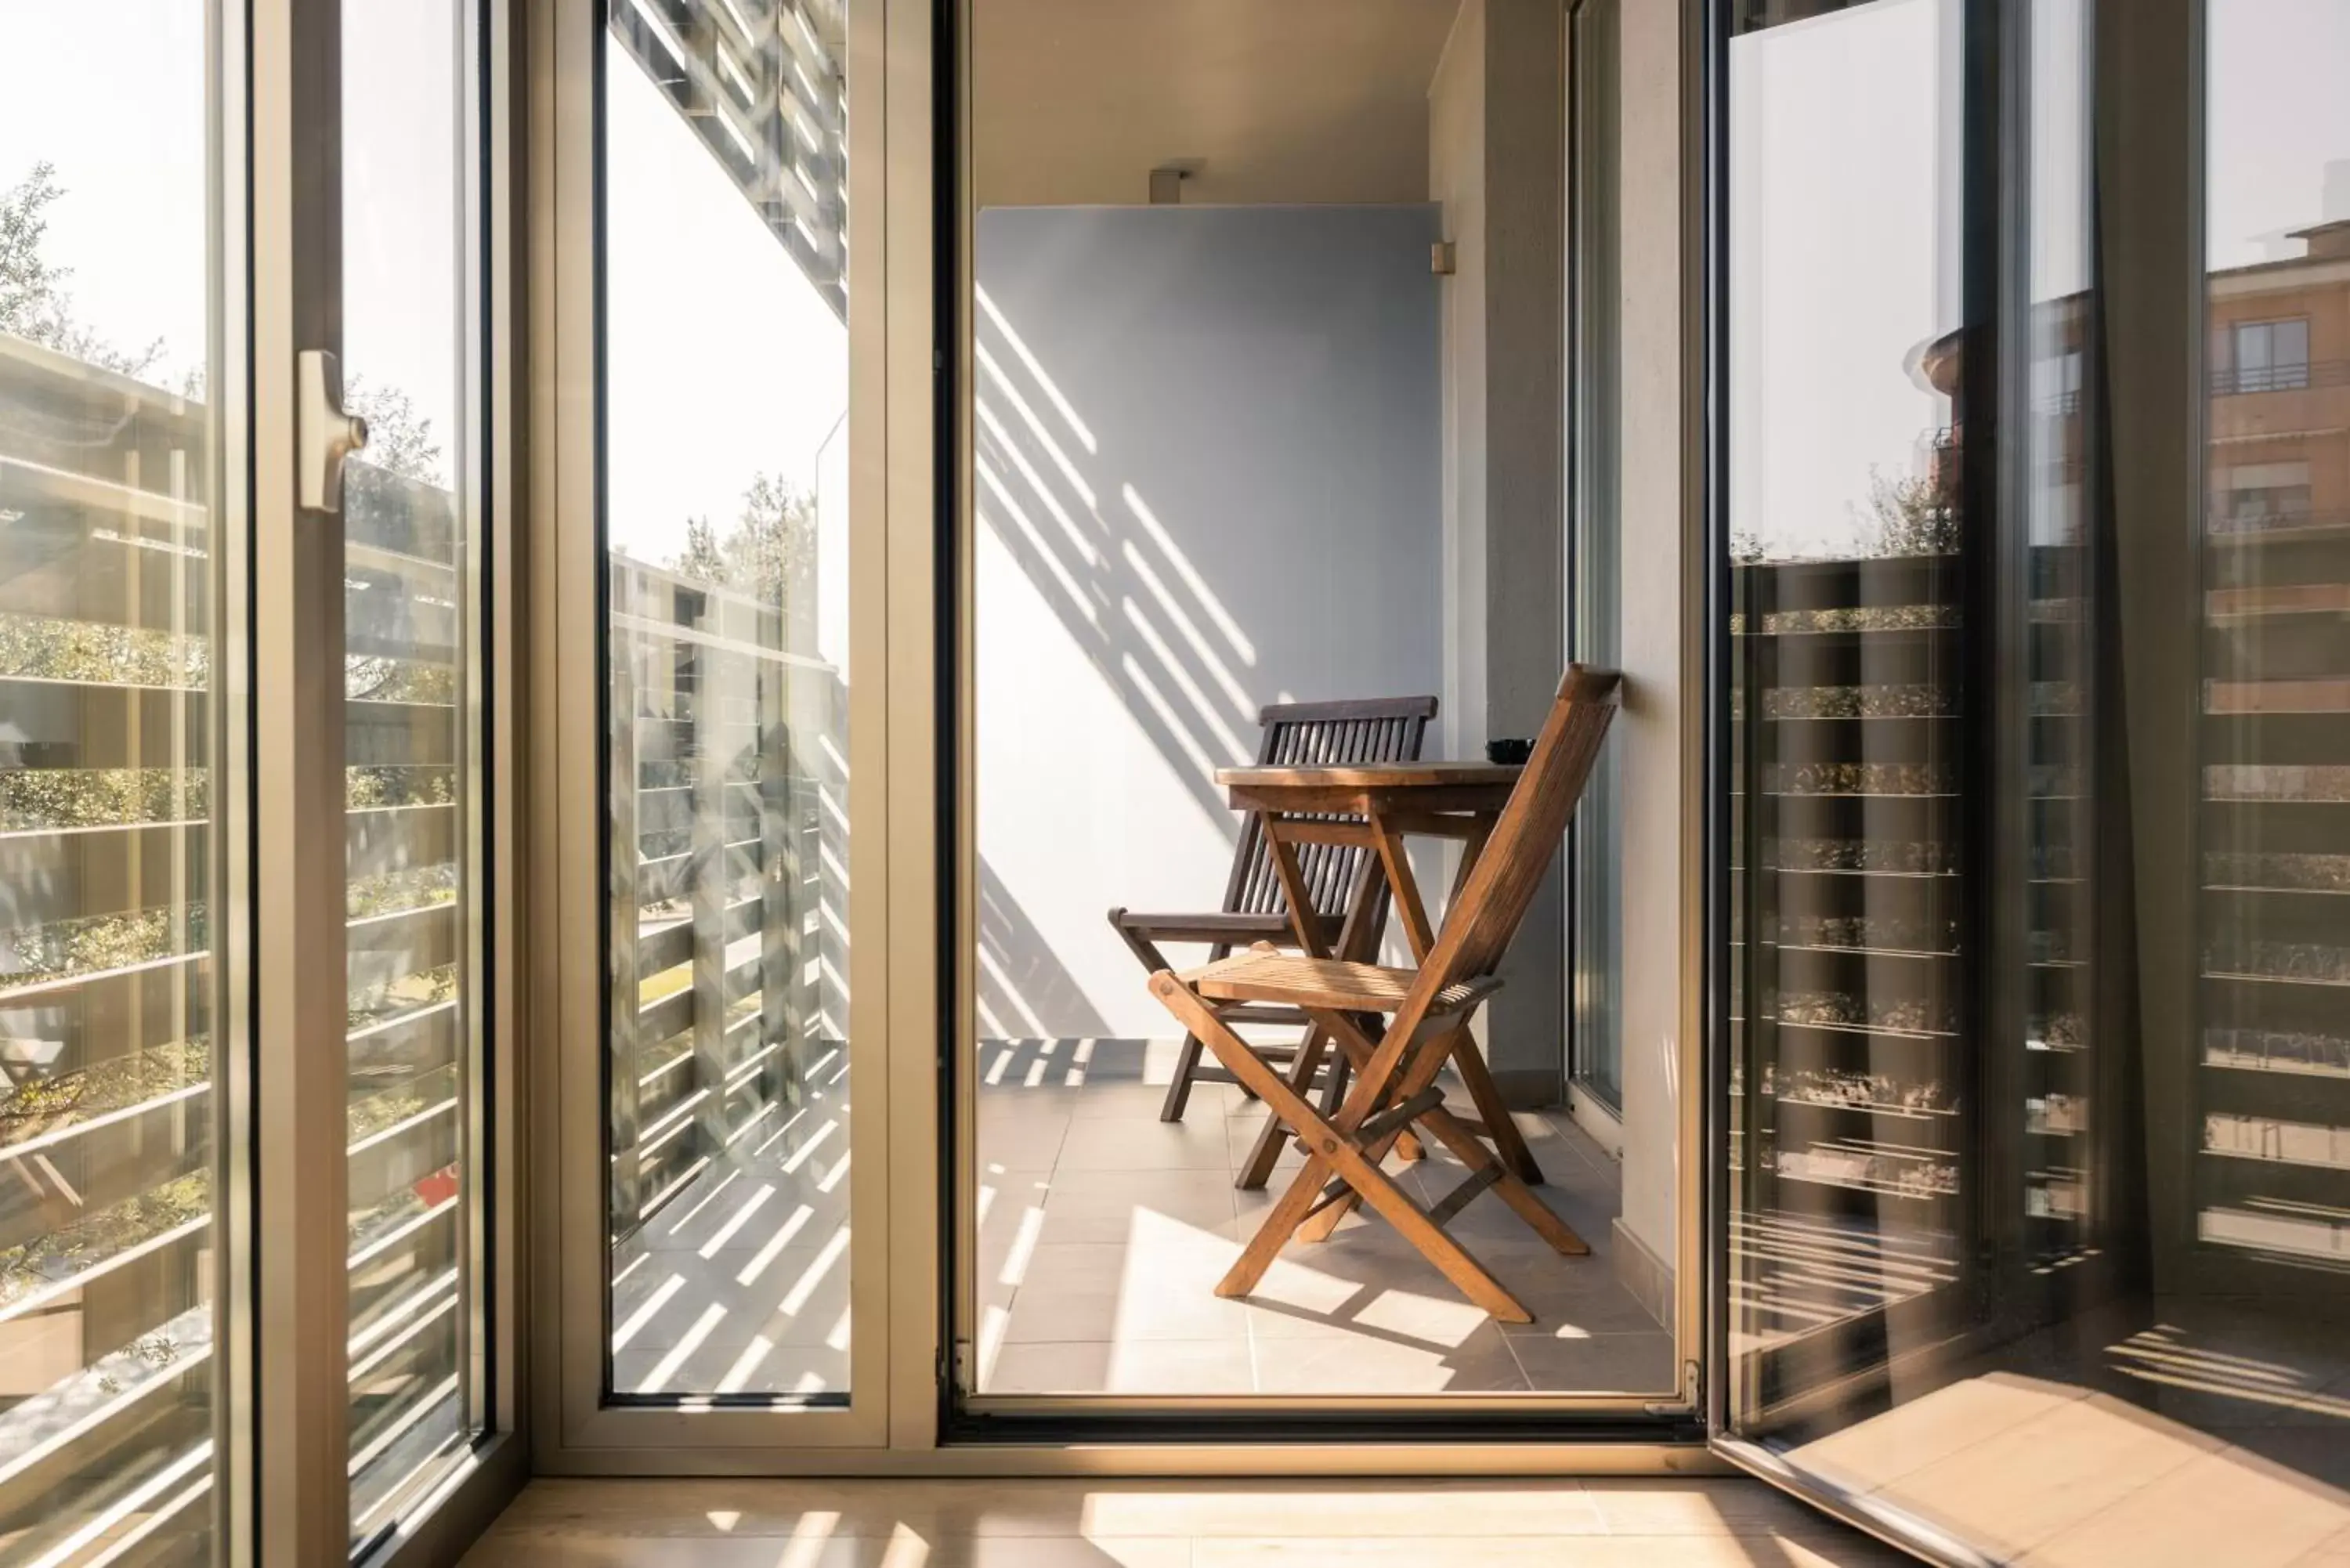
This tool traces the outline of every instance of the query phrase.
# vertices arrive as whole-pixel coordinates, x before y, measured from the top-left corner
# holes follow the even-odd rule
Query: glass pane
[[[344,376],[347,403],[369,421],[369,441],[345,473],[348,883],[351,1532],[358,1542],[386,1532],[468,1445],[478,1427],[475,1320],[482,1303],[473,1231],[481,1151],[472,1141],[483,992],[481,494],[473,203],[477,201],[474,26],[466,0],[346,0],[343,8]]]
[[[1598,668],[1617,668],[1622,662],[1619,615],[1625,600],[1619,504],[1620,429],[1619,225],[1621,0],[1586,0],[1575,11],[1570,57],[1573,62],[1574,369],[1569,639],[1573,657]],[[1621,831],[1618,808],[1623,753],[1617,748],[1604,753],[1574,819],[1575,882],[1569,927],[1574,1073],[1579,1086],[1618,1113],[1623,1103],[1621,1012],[1623,905]]]
[[[1958,0],[1881,0],[1798,22],[1743,31],[1730,42],[1730,538],[1733,559],[1733,815],[1732,1350],[1739,1428],[1769,1431],[1827,1368],[1891,1337],[1940,1333],[1958,1274],[1967,1144],[1962,1084],[1976,956],[1970,940],[1969,823],[1960,794],[1969,759],[1960,553],[1966,545],[1960,400],[1964,262],[1957,221],[1963,173]]]
[[[17,5],[0,22],[0,1557],[13,1563],[210,1563],[214,1513],[214,1061],[234,1044],[216,1038],[209,840],[213,805],[244,787],[211,774],[214,645],[211,316],[216,293],[208,232],[218,175],[207,159],[208,7],[198,0],[137,0],[122,6]]]
[[[2206,230],[2209,320],[2214,331],[2262,318],[2270,345],[2266,377],[2213,385],[2206,413],[2209,470],[2237,504],[2210,518],[2199,555],[2205,633],[2200,640],[2196,925],[2201,966],[2199,1045],[2192,1050],[2197,1157],[2191,1163],[2192,1233],[2203,1268],[2181,1268],[2173,1316],[2210,1355],[2239,1335],[2264,1337],[2294,1382],[2333,1377],[2338,1355],[2311,1363],[2297,1349],[2328,1324],[2335,1351],[2350,1340],[2350,109],[2337,94],[2314,92],[2323,59],[2350,48],[2350,9],[2336,5],[2212,0],[2208,8]],[[2333,1408],[2328,1478],[2350,1485],[2350,1401]],[[2259,1307],[2230,1324],[2211,1294],[2256,1292]],[[2223,1393],[2243,1400],[2252,1393],[2230,1377]]]
[[[1938,542],[1953,595],[1888,592],[1881,560],[1838,563],[1836,598],[1789,605],[1797,563],[1768,556],[1738,566],[1744,779],[1743,970],[1731,1407],[1734,1430],[1895,1531],[1962,1543],[1989,1561],[2323,1563],[2350,1540],[2350,110],[2324,84],[2350,47],[2350,12],[2336,4],[2214,0],[2190,13],[2039,0],[2021,8],[1965,7],[1967,57],[2023,62],[2025,92],[2002,99],[1992,77],[1948,77],[2010,184],[1963,177],[1962,225],[1881,190],[1845,223],[1814,231],[1805,275],[1950,235],[2010,239],[1961,255],[1968,331],[2013,410],[1995,423],[1966,415],[1985,382],[1940,375],[1947,319],[1908,326],[1918,383],[1949,391],[1962,515]],[[1935,888],[1934,925],[1851,963],[1834,1009],[1816,1015],[1785,802],[1794,715],[1816,726],[1827,700],[1787,694],[1841,658],[1835,725],[1865,786],[1916,763],[1914,735],[1951,733],[1951,826],[1921,852],[1907,803],[1865,800],[1841,861],[1843,943],[1885,938]],[[1846,102],[1887,66],[1870,44],[1927,0],[1884,0],[1732,41],[1733,101],[1811,46],[1833,50]],[[2204,171],[2094,162],[2093,125],[2176,125],[2178,67],[2203,69]],[[1792,1023],[1867,1038],[1849,1085],[1827,1095],[1790,1044]],[[1787,261],[1733,243],[1732,311],[1802,296]],[[1768,379],[1770,333],[1836,335],[1838,313],[1824,305],[1799,321],[1733,324],[1733,376]],[[1772,147],[1731,181],[1731,224],[1770,231]],[[1733,476],[1805,449],[1742,423]],[[1814,1137],[1792,1172],[1801,1116],[1858,1129],[1830,1165]],[[1829,1218],[1790,1199],[1790,1178],[1860,1189]],[[1904,981],[1939,945],[1960,981],[1938,995]],[[1929,686],[1891,644],[1936,639],[1950,652]],[[1948,1180],[1881,1179],[1924,1147]],[[2203,275],[2199,309],[2168,286]]]
[[[740,0],[697,9],[690,28],[666,5],[615,5],[602,84],[606,195],[603,229],[608,775],[609,1391],[618,1399],[844,1400],[849,1377],[847,388],[843,16],[827,0]]]

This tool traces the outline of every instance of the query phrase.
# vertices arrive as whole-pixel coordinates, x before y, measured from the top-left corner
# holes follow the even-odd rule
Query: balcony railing
[[[2339,359],[2265,367],[2224,368],[2212,370],[2209,376],[2209,394],[2214,397],[2242,395],[2350,386],[2350,361]]]
[[[779,604],[615,556],[610,567],[611,1214],[614,1241],[624,1240],[733,1153],[788,1147],[813,1075],[835,1075],[846,1031],[845,962],[837,948],[846,927],[845,690],[837,670],[813,655],[789,651],[795,629]]]

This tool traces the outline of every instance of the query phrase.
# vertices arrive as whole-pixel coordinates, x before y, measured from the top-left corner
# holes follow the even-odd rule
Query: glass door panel
[[[199,0],[144,0],[123,7],[14,6],[0,20],[6,88],[0,96],[0,1559],[47,1567],[111,1561],[202,1565],[214,1552],[221,1317],[215,1259],[224,1234],[213,1085],[229,1052],[216,952],[214,828],[247,786],[213,743],[221,692],[214,552],[218,265],[212,228],[221,175],[209,152],[212,11]]]
[[[369,422],[369,441],[344,472],[346,746],[351,1535],[359,1543],[387,1531],[480,1430],[477,1093],[483,1014],[484,774],[480,295],[480,44],[476,9],[466,0],[346,0],[342,9],[343,375],[346,406]]]
[[[1953,0],[1880,0],[1786,23],[1747,6],[1729,45],[1731,649],[1731,1318],[1732,1429],[1752,1435],[1800,1418],[1816,1386],[1851,1364],[1876,1365],[1949,1334],[1961,1272],[1971,1106],[1961,1086],[1978,954],[1967,869],[1970,857],[1966,500],[1960,445],[1965,267],[1957,220],[1963,191],[1961,6]]]
[[[2343,636],[2345,304],[2350,122],[2318,78],[2350,44],[2340,7],[2203,1],[2165,7],[1759,0],[1732,7],[1727,52],[1731,616],[1730,966],[1725,1450],[1945,1561],[2322,1563],[2350,1541],[2350,1121],[2342,992],[2350,649]],[[1912,469],[1877,467],[1858,437],[1900,407],[1920,429]],[[2201,145],[2179,133],[2182,90],[2202,95]],[[1843,113],[1866,114],[1870,138],[1832,133]]]
[[[834,0],[665,0],[613,6],[599,86],[604,163],[602,448],[608,931],[606,1391],[613,1403],[846,1404],[850,1384],[849,628],[847,16]]]

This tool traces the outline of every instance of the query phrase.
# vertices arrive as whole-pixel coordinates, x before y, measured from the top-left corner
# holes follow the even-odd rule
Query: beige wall
[[[1182,192],[1185,203],[1378,203],[1424,201],[1429,137],[1427,94],[1430,73],[1453,16],[1456,0],[973,0],[972,172],[980,206],[1138,204],[1147,202],[1150,169],[1171,164],[1195,167]]]

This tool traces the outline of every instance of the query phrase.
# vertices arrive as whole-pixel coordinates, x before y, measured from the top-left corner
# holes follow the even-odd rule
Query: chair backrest
[[[1428,723],[1439,708],[1435,696],[1419,696],[1271,705],[1262,709],[1258,766],[1299,766],[1419,761]],[[1286,912],[1286,904],[1258,813],[1250,813],[1243,824],[1222,908],[1228,912],[1264,914]],[[1341,914],[1363,867],[1366,851],[1357,846],[1309,844],[1295,846],[1303,880],[1317,913]]]
[[[1596,761],[1604,737],[1619,702],[1621,678],[1616,671],[1591,670],[1579,664],[1568,668],[1527,762],[1419,972],[1408,1010],[1416,1020],[1435,994],[1450,984],[1487,976],[1498,967],[1523,919]]]

